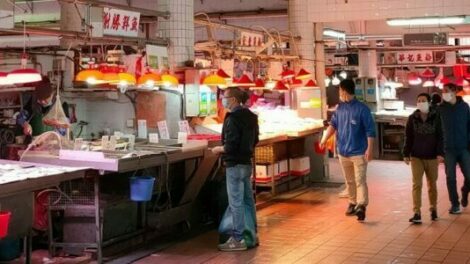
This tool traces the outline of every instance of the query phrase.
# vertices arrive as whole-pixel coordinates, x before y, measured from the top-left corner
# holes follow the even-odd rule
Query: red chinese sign
[[[404,51],[402,52],[397,52],[397,63],[400,64],[422,64],[433,63],[434,61],[433,52],[431,51]]]
[[[103,26],[104,34],[107,35],[119,36],[136,37],[138,36],[139,25],[140,19],[140,13],[122,10],[116,9],[104,8],[103,15]]]

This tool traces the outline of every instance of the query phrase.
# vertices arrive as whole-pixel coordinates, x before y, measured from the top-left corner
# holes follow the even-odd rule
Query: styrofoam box
[[[259,182],[270,182],[274,176],[275,179],[279,177],[279,163],[273,163],[275,164],[263,165],[256,165],[256,181]]]
[[[286,159],[287,160],[283,160],[278,163],[279,165],[279,175],[280,177],[284,177],[289,175],[289,168],[288,164],[290,162]]]
[[[310,173],[310,161],[309,157],[301,157],[299,158],[290,159],[289,161],[290,169],[290,174],[293,176],[302,176],[306,175]]]

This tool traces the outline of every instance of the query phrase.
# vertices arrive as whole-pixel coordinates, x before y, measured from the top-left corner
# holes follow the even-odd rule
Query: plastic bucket
[[[11,212],[7,211],[0,211],[0,239],[6,237],[8,233],[8,228],[11,215]]]
[[[320,145],[320,142],[315,142],[314,145],[315,151],[317,154],[321,154],[322,155],[326,153],[326,148],[322,148]]]
[[[130,197],[132,201],[142,202],[151,200],[154,186],[155,178],[150,176],[143,176],[139,177],[131,177],[130,180]]]

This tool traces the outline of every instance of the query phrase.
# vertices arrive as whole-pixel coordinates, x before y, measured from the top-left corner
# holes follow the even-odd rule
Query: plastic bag
[[[59,94],[58,94],[55,102],[48,113],[43,117],[43,123],[47,125],[55,128],[59,128],[66,129],[70,128],[70,124],[68,118],[67,118],[63,109]]]
[[[249,248],[255,247],[257,235],[256,232],[256,215],[255,217],[256,212],[245,207],[245,229],[243,233],[246,245]],[[225,242],[230,236],[232,232],[233,228],[233,219],[231,211],[228,206],[223,217],[219,226],[219,234],[221,234],[221,243]]]

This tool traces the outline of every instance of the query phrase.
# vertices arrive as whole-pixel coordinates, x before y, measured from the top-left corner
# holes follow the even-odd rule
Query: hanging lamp
[[[463,87],[465,87],[469,85],[469,83],[465,78],[461,77],[460,77],[456,79],[455,84],[455,85]]]
[[[311,73],[306,70],[303,68],[301,68],[297,74],[296,77],[296,79],[303,80],[307,79],[311,77]]]
[[[96,84],[100,82],[103,78],[104,74],[101,72],[97,70],[82,70],[76,75],[75,80],[76,81],[82,82],[86,82],[89,84]]]
[[[238,86],[243,87],[253,87],[255,85],[252,80],[247,76],[249,75],[244,74],[237,80],[233,82]]]
[[[318,87],[316,82],[314,80],[310,79],[306,84],[305,87],[310,87],[308,88],[314,87]]]
[[[289,79],[295,77],[295,73],[294,71],[287,68],[281,73],[281,75],[282,79],[284,80]]]
[[[265,89],[266,85],[264,81],[260,78],[258,78],[257,80],[256,78],[255,84],[254,86],[249,89],[251,90],[261,90]]]
[[[9,85],[12,83],[9,83],[8,78],[7,79],[8,73],[6,72],[0,72],[0,85]]]
[[[284,84],[285,83],[281,81],[277,81],[275,87],[272,89],[279,92],[285,92],[289,91],[289,88]]]
[[[110,73],[112,72],[103,74],[102,81],[105,83],[114,84],[118,84],[120,80],[119,77],[120,76],[116,73]]]
[[[428,68],[426,70],[421,73],[421,77],[426,78],[434,78],[435,76],[434,72]]]
[[[26,25],[24,21],[23,22],[23,43],[23,52],[21,60],[21,67],[22,68],[11,71],[7,76],[7,82],[13,84],[17,84],[30,83],[37,82],[42,80],[42,76],[41,75],[37,70],[30,68],[26,68],[27,64],[27,60],[28,58],[26,52]]]
[[[331,82],[331,79],[328,77],[326,77],[324,81],[325,82],[325,86],[327,87],[330,86]]]
[[[160,84],[162,80],[160,75],[157,75],[159,74],[149,72],[139,77],[137,83],[139,85],[143,85],[149,88],[153,88],[156,85]]]
[[[348,73],[347,72],[343,70],[344,71],[341,71],[339,75],[341,77],[339,78],[346,79],[347,79],[348,75]]]
[[[215,74],[219,76],[227,81],[231,79],[231,75],[230,77],[223,69],[218,69],[217,73]]]
[[[125,73],[119,73],[118,76],[119,80],[119,84],[124,85],[135,85],[137,82],[135,76],[131,75],[133,74]]]
[[[407,77],[408,77],[408,83],[411,85],[420,85],[422,83],[422,79],[414,72],[410,72],[412,73],[409,73]]]
[[[215,86],[226,87],[227,83],[227,81],[222,77],[217,74],[211,74],[204,78],[202,84],[210,86]]]
[[[335,75],[331,82],[334,86],[336,86],[340,84],[341,82],[342,81],[338,78],[339,77]]]
[[[170,74],[164,74],[161,76],[162,82],[162,84],[165,86],[175,86],[179,85],[179,83],[178,79],[174,76]]]

